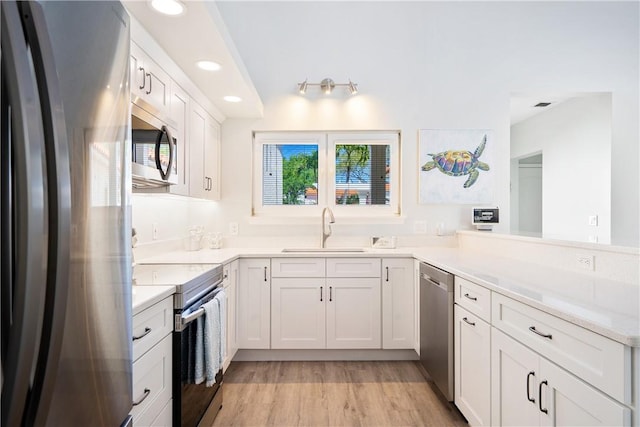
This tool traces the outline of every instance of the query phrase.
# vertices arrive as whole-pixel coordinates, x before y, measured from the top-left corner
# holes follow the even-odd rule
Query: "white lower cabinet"
[[[326,316],[325,299],[326,287],[324,278],[277,278],[272,278],[271,311],[271,348],[276,349],[323,349],[326,345]]]
[[[471,426],[491,426],[491,374],[491,327],[488,323],[456,304],[454,308],[454,351],[455,393],[454,400],[456,405],[465,417]]]
[[[381,313],[380,258],[293,258],[275,258],[271,260],[273,271],[271,302],[271,348],[276,349],[381,349]]]
[[[237,335],[238,349],[270,349],[271,278],[270,267],[270,258],[249,258],[239,260],[239,274],[237,298]]]
[[[413,259],[391,258],[382,260],[382,349],[411,349],[415,347],[415,320],[417,312],[414,303],[414,282]]]
[[[173,328],[172,319],[173,295],[134,315],[132,324],[133,334],[133,356],[132,377],[133,405],[131,413],[135,427],[154,426],[170,427],[172,423],[172,336]]]
[[[328,293],[327,308],[327,349],[350,349],[381,348],[381,321],[380,278],[327,278]]]
[[[223,276],[224,274],[223,286],[226,297],[226,352],[223,364],[223,369],[225,372],[238,350],[236,321],[237,305],[238,273],[239,260],[236,260],[232,262],[224,265]]]
[[[621,426],[630,425],[630,409],[622,405],[503,333],[492,327],[492,368],[491,372],[492,426],[535,426],[539,425],[550,426]]]

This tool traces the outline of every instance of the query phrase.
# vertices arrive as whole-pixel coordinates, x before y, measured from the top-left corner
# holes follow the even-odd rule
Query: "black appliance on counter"
[[[199,307],[213,298],[222,289],[223,273],[223,266],[219,264],[150,264],[134,266],[133,285],[175,285],[174,304],[173,361],[172,373],[173,387],[173,427],[191,427],[211,425],[222,406],[222,391],[223,377],[222,368],[217,372],[215,384],[211,387],[206,387],[205,383],[197,384],[190,383],[186,377],[187,368],[192,363],[189,359],[193,352],[195,329],[195,320],[204,314],[204,309]]]

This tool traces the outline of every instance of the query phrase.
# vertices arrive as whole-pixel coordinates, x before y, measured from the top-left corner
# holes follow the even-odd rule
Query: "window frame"
[[[339,217],[378,217],[383,218],[398,217],[400,213],[400,184],[401,170],[400,131],[309,132],[263,131],[254,131],[252,151],[252,196],[251,217],[256,218],[314,218],[320,215],[324,207],[330,207]],[[264,146],[269,144],[286,145],[318,145],[318,203],[314,205],[263,205],[263,160]],[[335,202],[336,185],[335,180],[335,147],[339,144],[370,145],[390,145],[390,205],[340,205]]]

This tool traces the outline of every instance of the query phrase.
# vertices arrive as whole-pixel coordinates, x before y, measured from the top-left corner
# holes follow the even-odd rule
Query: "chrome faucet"
[[[333,213],[329,207],[325,207],[322,212],[322,231],[321,248],[325,248],[326,240],[330,236],[332,232],[330,224],[335,223],[335,218]],[[328,232],[324,231],[328,228],[325,222],[326,213],[329,212],[329,217]]]

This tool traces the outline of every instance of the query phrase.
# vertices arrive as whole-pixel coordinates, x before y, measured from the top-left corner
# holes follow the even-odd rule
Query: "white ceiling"
[[[558,92],[554,93],[520,93],[512,94],[510,100],[510,123],[513,125],[543,112],[548,111],[563,102],[575,97],[579,96],[579,94],[573,93],[562,93]],[[545,107],[535,107],[535,104],[549,101],[550,105]]]
[[[215,2],[207,1],[185,1],[186,10],[183,14],[175,17],[163,15],[152,9],[146,0],[131,0],[122,2],[129,11],[196,85],[227,118],[253,118],[262,117],[263,111],[262,102],[255,88],[218,12]],[[218,63],[223,67],[219,70],[214,72],[201,70],[194,64],[198,61],[207,59]],[[233,95],[241,97],[243,102],[235,103],[226,102],[222,98],[228,95]]]

